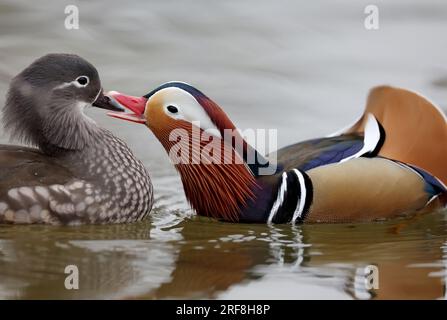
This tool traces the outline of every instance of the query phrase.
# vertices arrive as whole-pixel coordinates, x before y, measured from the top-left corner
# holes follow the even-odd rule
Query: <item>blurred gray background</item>
[[[10,79],[36,58],[48,52],[66,52],[77,53],[93,63],[99,71],[105,89],[113,89],[136,95],[144,94],[165,81],[178,80],[189,82],[203,91],[221,105],[240,128],[279,128],[279,146],[314,136],[329,133],[349,123],[361,112],[368,90],[377,84],[389,84],[411,88],[424,94],[447,109],[447,2],[440,0],[418,1],[305,1],[157,1],[2,1],[0,3],[0,101],[2,105]],[[101,111],[92,110],[90,114],[101,124],[120,134],[138,149],[140,140],[153,145],[145,129],[106,118]],[[79,8],[80,30],[65,30],[65,5],[74,4]],[[370,3],[379,7],[379,30],[365,30],[365,8]]]

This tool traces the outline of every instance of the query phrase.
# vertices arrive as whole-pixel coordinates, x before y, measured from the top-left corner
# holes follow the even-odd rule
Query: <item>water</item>
[[[73,52],[85,57],[98,68],[105,88],[140,95],[168,80],[183,80],[195,85],[219,103],[240,128],[277,128],[279,147],[304,139],[330,133],[351,122],[362,110],[367,92],[373,85],[388,84],[416,89],[447,110],[447,6],[442,0],[377,2],[380,12],[380,30],[369,31],[364,28],[364,9],[369,1],[314,2],[228,1],[223,2],[191,1],[154,3],[143,1],[98,1],[91,3],[81,1],[35,2],[0,0],[0,103],[3,104],[9,80],[35,58],[49,52]],[[178,178],[162,148],[146,128],[106,117],[103,111],[91,109],[87,112],[96,121],[125,140],[150,170],[156,192],[156,207],[147,221],[129,225],[67,227],[27,226],[0,226],[0,298],[256,298],[338,298],[343,299],[444,298],[447,275],[447,212],[433,212],[423,216],[370,224],[279,226],[229,224],[195,216],[188,207]],[[64,9],[67,4],[77,4],[80,12],[80,30],[64,29]],[[366,290],[361,275],[366,265],[377,265],[379,269],[379,290]],[[80,289],[69,291],[64,288],[64,270],[67,265],[77,265],[80,273]],[[7,137],[0,132],[0,142],[7,142]]]

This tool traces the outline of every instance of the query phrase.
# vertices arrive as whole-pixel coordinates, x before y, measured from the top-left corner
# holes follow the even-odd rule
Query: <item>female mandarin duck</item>
[[[188,160],[176,163],[188,201],[198,214],[229,221],[286,223],[370,221],[394,217],[418,211],[430,204],[435,207],[445,205],[447,174],[447,120],[440,110],[423,97],[407,90],[384,86],[375,88],[371,91],[364,114],[354,125],[332,136],[305,141],[280,149],[277,153],[276,171],[271,175],[260,175],[261,169],[270,164],[257,151],[254,163],[247,162],[247,155],[251,149],[249,143],[243,142],[243,150],[235,148],[235,139],[230,140],[232,156],[230,163],[213,163],[209,161],[196,161],[205,147],[201,141],[198,149],[191,146],[194,142],[190,137],[186,142],[191,153]],[[114,117],[146,124],[169,153],[178,141],[170,136],[173,129],[182,128],[191,133],[195,130],[214,130],[213,139],[223,139],[225,129],[235,129],[234,125],[220,107],[201,92],[188,84],[177,82],[170,82],[159,87],[143,97],[132,97],[115,92],[110,95],[116,101],[134,113],[108,113]],[[223,157],[229,156],[223,148]]]
[[[11,136],[37,147],[33,148],[13,145],[0,145],[0,223],[13,223],[22,224],[35,223],[58,224],[107,223],[130,222],[140,220],[149,213],[152,203],[152,185],[148,174],[142,163],[137,159],[125,144],[108,131],[97,126],[95,122],[83,113],[85,107],[93,106],[113,110],[118,110],[103,93],[98,73],[95,67],[79,56],[68,54],[49,54],[35,61],[12,80],[3,112],[3,118],[6,129],[11,132]]]

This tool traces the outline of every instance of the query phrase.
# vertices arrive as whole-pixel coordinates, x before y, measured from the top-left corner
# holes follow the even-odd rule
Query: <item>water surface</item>
[[[71,52],[80,54],[98,67],[104,87],[140,96],[168,80],[183,80],[195,85],[219,103],[240,128],[277,128],[279,147],[301,140],[330,133],[351,122],[362,110],[368,90],[374,85],[389,84],[416,89],[447,110],[447,5],[442,0],[377,2],[380,12],[380,29],[375,31],[366,30],[363,23],[367,1],[317,1],[302,3],[291,1],[238,1],[212,2],[203,0],[179,2],[122,1],[84,1],[1,1],[0,6],[0,102],[2,106],[9,80],[36,57],[49,52]],[[147,298],[276,298],[295,299],[318,298],[329,299],[444,298],[447,273],[447,211],[433,212],[422,216],[370,224],[279,226],[229,224],[195,216],[188,207],[178,178],[162,148],[146,128],[106,117],[102,111],[92,109],[87,112],[97,122],[125,140],[151,171],[156,194],[156,207],[147,221],[129,225],[67,227],[30,226],[0,226],[0,298]],[[378,290],[365,290],[361,271],[368,265],[378,265],[381,284]],[[78,5],[80,13],[80,30],[64,29],[64,9],[67,4]],[[80,289],[69,291],[64,286],[66,265],[77,265],[80,272]],[[0,131],[0,142],[7,142],[7,136]]]

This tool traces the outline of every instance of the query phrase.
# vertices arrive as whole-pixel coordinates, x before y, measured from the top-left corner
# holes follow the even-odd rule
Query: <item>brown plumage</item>
[[[305,141],[280,149],[276,154],[276,171],[269,176],[262,176],[259,169],[264,161],[250,162],[245,153],[251,148],[245,141],[242,152],[235,148],[234,138],[241,138],[236,133],[228,143],[228,149],[221,146],[221,163],[230,158],[232,164],[209,163],[213,155],[203,155],[203,151],[207,149],[209,141],[205,139],[198,144],[191,138],[191,132],[200,127],[200,132],[215,129],[213,139],[220,142],[226,130],[234,130],[235,126],[219,106],[194,87],[181,82],[169,82],[153,90],[142,99],[115,93],[113,97],[133,111],[136,115],[113,115],[124,120],[137,119],[139,123],[145,123],[161,142],[172,158],[180,158],[181,163],[176,163],[188,199],[198,214],[231,221],[281,223],[370,221],[395,217],[424,209],[429,204],[435,208],[439,207],[445,200],[447,189],[441,182],[447,183],[447,168],[444,164],[447,157],[447,130],[445,116],[433,105],[419,95],[405,90],[388,87],[376,87],[370,94],[365,112],[355,125],[335,135]],[[183,130],[188,135],[187,139],[171,141],[177,129]],[[180,150],[188,150],[187,155],[177,154]],[[270,164],[275,162],[272,156]]]
[[[386,86],[375,87],[370,93],[364,114],[359,121],[345,133],[363,132],[367,112],[372,113],[382,125],[386,133],[385,143],[378,154],[381,156],[417,166],[429,172],[447,185],[447,126],[446,117],[427,99],[413,92],[403,89]]]
[[[143,165],[123,142],[108,131],[100,127],[84,114],[84,109],[93,106],[110,110],[124,110],[114,104],[104,95],[99,75],[95,67],[81,57],[71,54],[48,54],[36,60],[16,76],[12,80],[2,112],[3,123],[11,138],[26,143],[29,147],[17,145],[0,145],[0,224],[65,224],[69,225],[131,222],[143,219],[149,212],[152,206],[152,185],[148,174]]]
[[[147,116],[154,120],[149,122],[149,126],[169,154],[180,174],[186,196],[192,207],[203,215],[230,221],[237,221],[239,217],[238,213],[240,206],[244,206],[248,201],[254,197],[254,190],[256,186],[256,181],[244,162],[231,146],[227,145],[219,137],[207,135],[202,129],[195,127],[190,123],[182,120],[173,121],[159,109],[153,108]],[[212,154],[218,149],[210,150],[204,149],[212,145],[213,141],[217,144],[220,154]],[[200,141],[194,141],[196,133],[200,135]],[[209,140],[204,138],[209,136]]]
[[[358,158],[343,163],[318,167],[307,172],[313,183],[314,201],[310,209],[307,222],[335,222],[368,221],[388,218],[422,209],[430,198],[424,191],[424,181],[412,172],[400,166],[389,160],[380,158]]]

